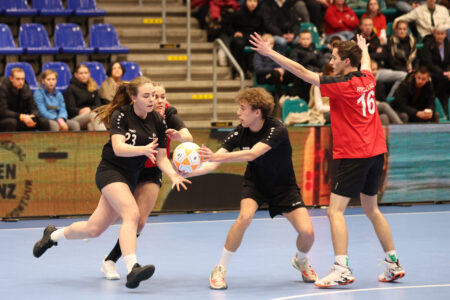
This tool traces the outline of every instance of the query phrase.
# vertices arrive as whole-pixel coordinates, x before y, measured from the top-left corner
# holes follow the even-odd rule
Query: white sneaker
[[[308,260],[308,258],[298,259],[296,255],[292,260],[292,264],[294,268],[300,271],[302,275],[303,281],[310,283],[311,283],[315,282],[318,278],[315,272],[311,266]]]
[[[399,261],[395,262],[389,262],[386,260],[383,262],[386,264],[386,268],[384,272],[378,276],[378,280],[382,282],[391,282],[401,278],[405,276],[405,272],[401,266],[399,265]]]
[[[111,280],[118,280],[120,279],[120,275],[117,273],[116,266],[115,262],[114,262],[110,260],[105,261],[106,257],[106,255],[101,266],[101,270],[104,274],[106,279]]]
[[[213,289],[219,289],[217,290],[223,289],[227,289],[227,285],[225,281],[226,272],[227,272],[226,268],[222,265],[216,265],[211,273],[209,281],[210,283],[210,288]]]
[[[329,274],[323,278],[315,281],[314,285],[318,287],[330,287],[340,285],[347,285],[355,281],[355,279],[352,274],[351,270],[347,267],[341,266],[336,263],[335,263],[331,270]]]

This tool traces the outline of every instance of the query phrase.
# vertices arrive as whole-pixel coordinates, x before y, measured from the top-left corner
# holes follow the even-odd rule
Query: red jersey
[[[375,97],[375,89],[376,81],[371,72],[366,70],[349,73],[343,76],[332,77],[328,76],[320,76],[320,89],[322,96],[330,97],[330,107],[331,125],[333,140],[333,159],[354,158],[365,158],[372,157],[387,152],[386,143],[383,130],[377,108]]]

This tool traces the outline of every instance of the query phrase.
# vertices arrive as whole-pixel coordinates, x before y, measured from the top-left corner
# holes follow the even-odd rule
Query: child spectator
[[[372,19],[373,23],[373,29],[379,39],[380,39],[381,45],[386,45],[387,41],[387,36],[386,31],[387,27],[386,18],[381,12],[380,10],[380,6],[378,0],[368,0],[367,3],[366,8],[366,12],[362,15],[361,19],[365,17],[369,17]]]

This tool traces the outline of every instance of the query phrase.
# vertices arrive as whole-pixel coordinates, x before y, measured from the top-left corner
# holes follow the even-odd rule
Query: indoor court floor
[[[72,241],[61,241],[37,260],[32,254],[33,245],[42,235],[43,228],[50,223],[60,227],[72,223],[75,219],[26,220],[15,222],[0,222],[0,299],[196,299],[228,300],[233,299],[280,299],[370,299],[420,300],[450,299],[450,204],[434,205],[394,206],[381,207],[391,227],[399,259],[406,272],[406,276],[395,283],[382,283],[377,281],[377,277],[384,269],[384,254],[369,221],[362,213],[361,208],[349,208],[345,214],[349,231],[349,248],[350,266],[356,279],[352,285],[330,289],[319,289],[301,280],[301,274],[290,265],[296,250],[295,245],[296,233],[288,221],[282,217],[270,219],[267,211],[260,211],[247,231],[240,249],[235,253],[229,266],[227,277],[228,289],[219,291],[209,289],[209,273],[220,258],[227,232],[237,216],[237,212],[163,215],[150,217],[149,222],[138,240],[137,258],[140,264],[155,264],[156,271],[152,278],[142,283],[137,289],[131,290],[125,287],[125,266],[122,259],[118,261],[118,270],[122,279],[114,281],[105,280],[100,270],[101,261],[115,243],[118,236],[119,225],[112,226],[103,235],[96,239]],[[315,232],[315,243],[309,255],[310,261],[320,278],[327,274],[333,262],[333,254],[329,226],[325,209],[310,209]]]

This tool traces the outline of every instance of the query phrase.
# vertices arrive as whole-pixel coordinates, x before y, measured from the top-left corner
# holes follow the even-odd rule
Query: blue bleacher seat
[[[67,88],[70,83],[71,77],[72,79],[72,74],[70,69],[66,63],[62,62],[47,62],[42,66],[42,71],[49,69],[50,69],[54,71],[58,74],[56,88],[62,92],[64,92]]]
[[[69,9],[65,9],[63,5],[61,0],[33,0],[33,8],[37,9],[40,16],[68,16],[72,15],[73,11]]]
[[[19,45],[24,48],[25,54],[57,54],[59,51],[59,49],[50,45],[50,43],[47,32],[42,24],[34,23],[30,23],[26,24],[21,24],[19,32]]]
[[[283,102],[282,111],[282,119],[284,123],[284,121],[290,112],[296,113],[307,112],[309,108],[308,109],[308,105],[306,101],[302,99],[287,99]]]
[[[34,71],[32,67],[29,63],[23,62],[15,62],[11,63],[8,63],[5,68],[4,77],[9,77],[13,68],[20,68],[24,70],[25,74],[25,79],[29,86],[31,90],[34,90],[39,89],[39,86],[36,79]]]
[[[95,0],[67,0],[67,8],[73,10],[73,14],[76,16],[102,16],[106,15],[106,11],[102,9],[98,9]]]
[[[13,37],[9,27],[5,24],[0,24],[0,55],[16,55],[23,54],[23,48],[19,48],[15,45]]]
[[[134,62],[126,61],[122,61],[124,62],[120,62],[120,63],[125,70],[126,70],[122,77],[122,80],[126,81],[130,81],[137,77],[142,76],[144,76],[143,75],[138,64]]]
[[[114,27],[109,24],[92,24],[90,31],[90,46],[95,48],[95,53],[100,53],[117,54],[121,53],[125,54],[129,52],[129,48],[121,46],[119,39]]]
[[[1,8],[4,10],[4,14],[7,16],[36,16],[37,14],[37,10],[29,7],[27,0],[1,0],[0,3]]]
[[[93,61],[89,61],[91,62],[86,62],[80,63],[86,66],[90,71],[91,78],[93,78],[97,83],[99,87],[106,79],[106,72],[103,65],[101,63]]]
[[[303,22],[300,25],[300,31],[307,30],[311,32],[312,40],[314,44],[316,49],[320,51],[321,50],[325,47],[320,43],[320,37],[317,29],[315,25],[311,23]]]
[[[94,53],[94,49],[86,46],[84,39],[83,34],[80,28],[77,24],[67,23],[63,23],[55,26],[55,32],[54,41],[55,47],[59,48],[61,53],[78,54],[90,54]]]
[[[436,112],[439,113],[440,120],[438,120],[442,123],[447,121],[447,118],[444,112],[444,110],[438,98],[436,96],[435,100]]]

